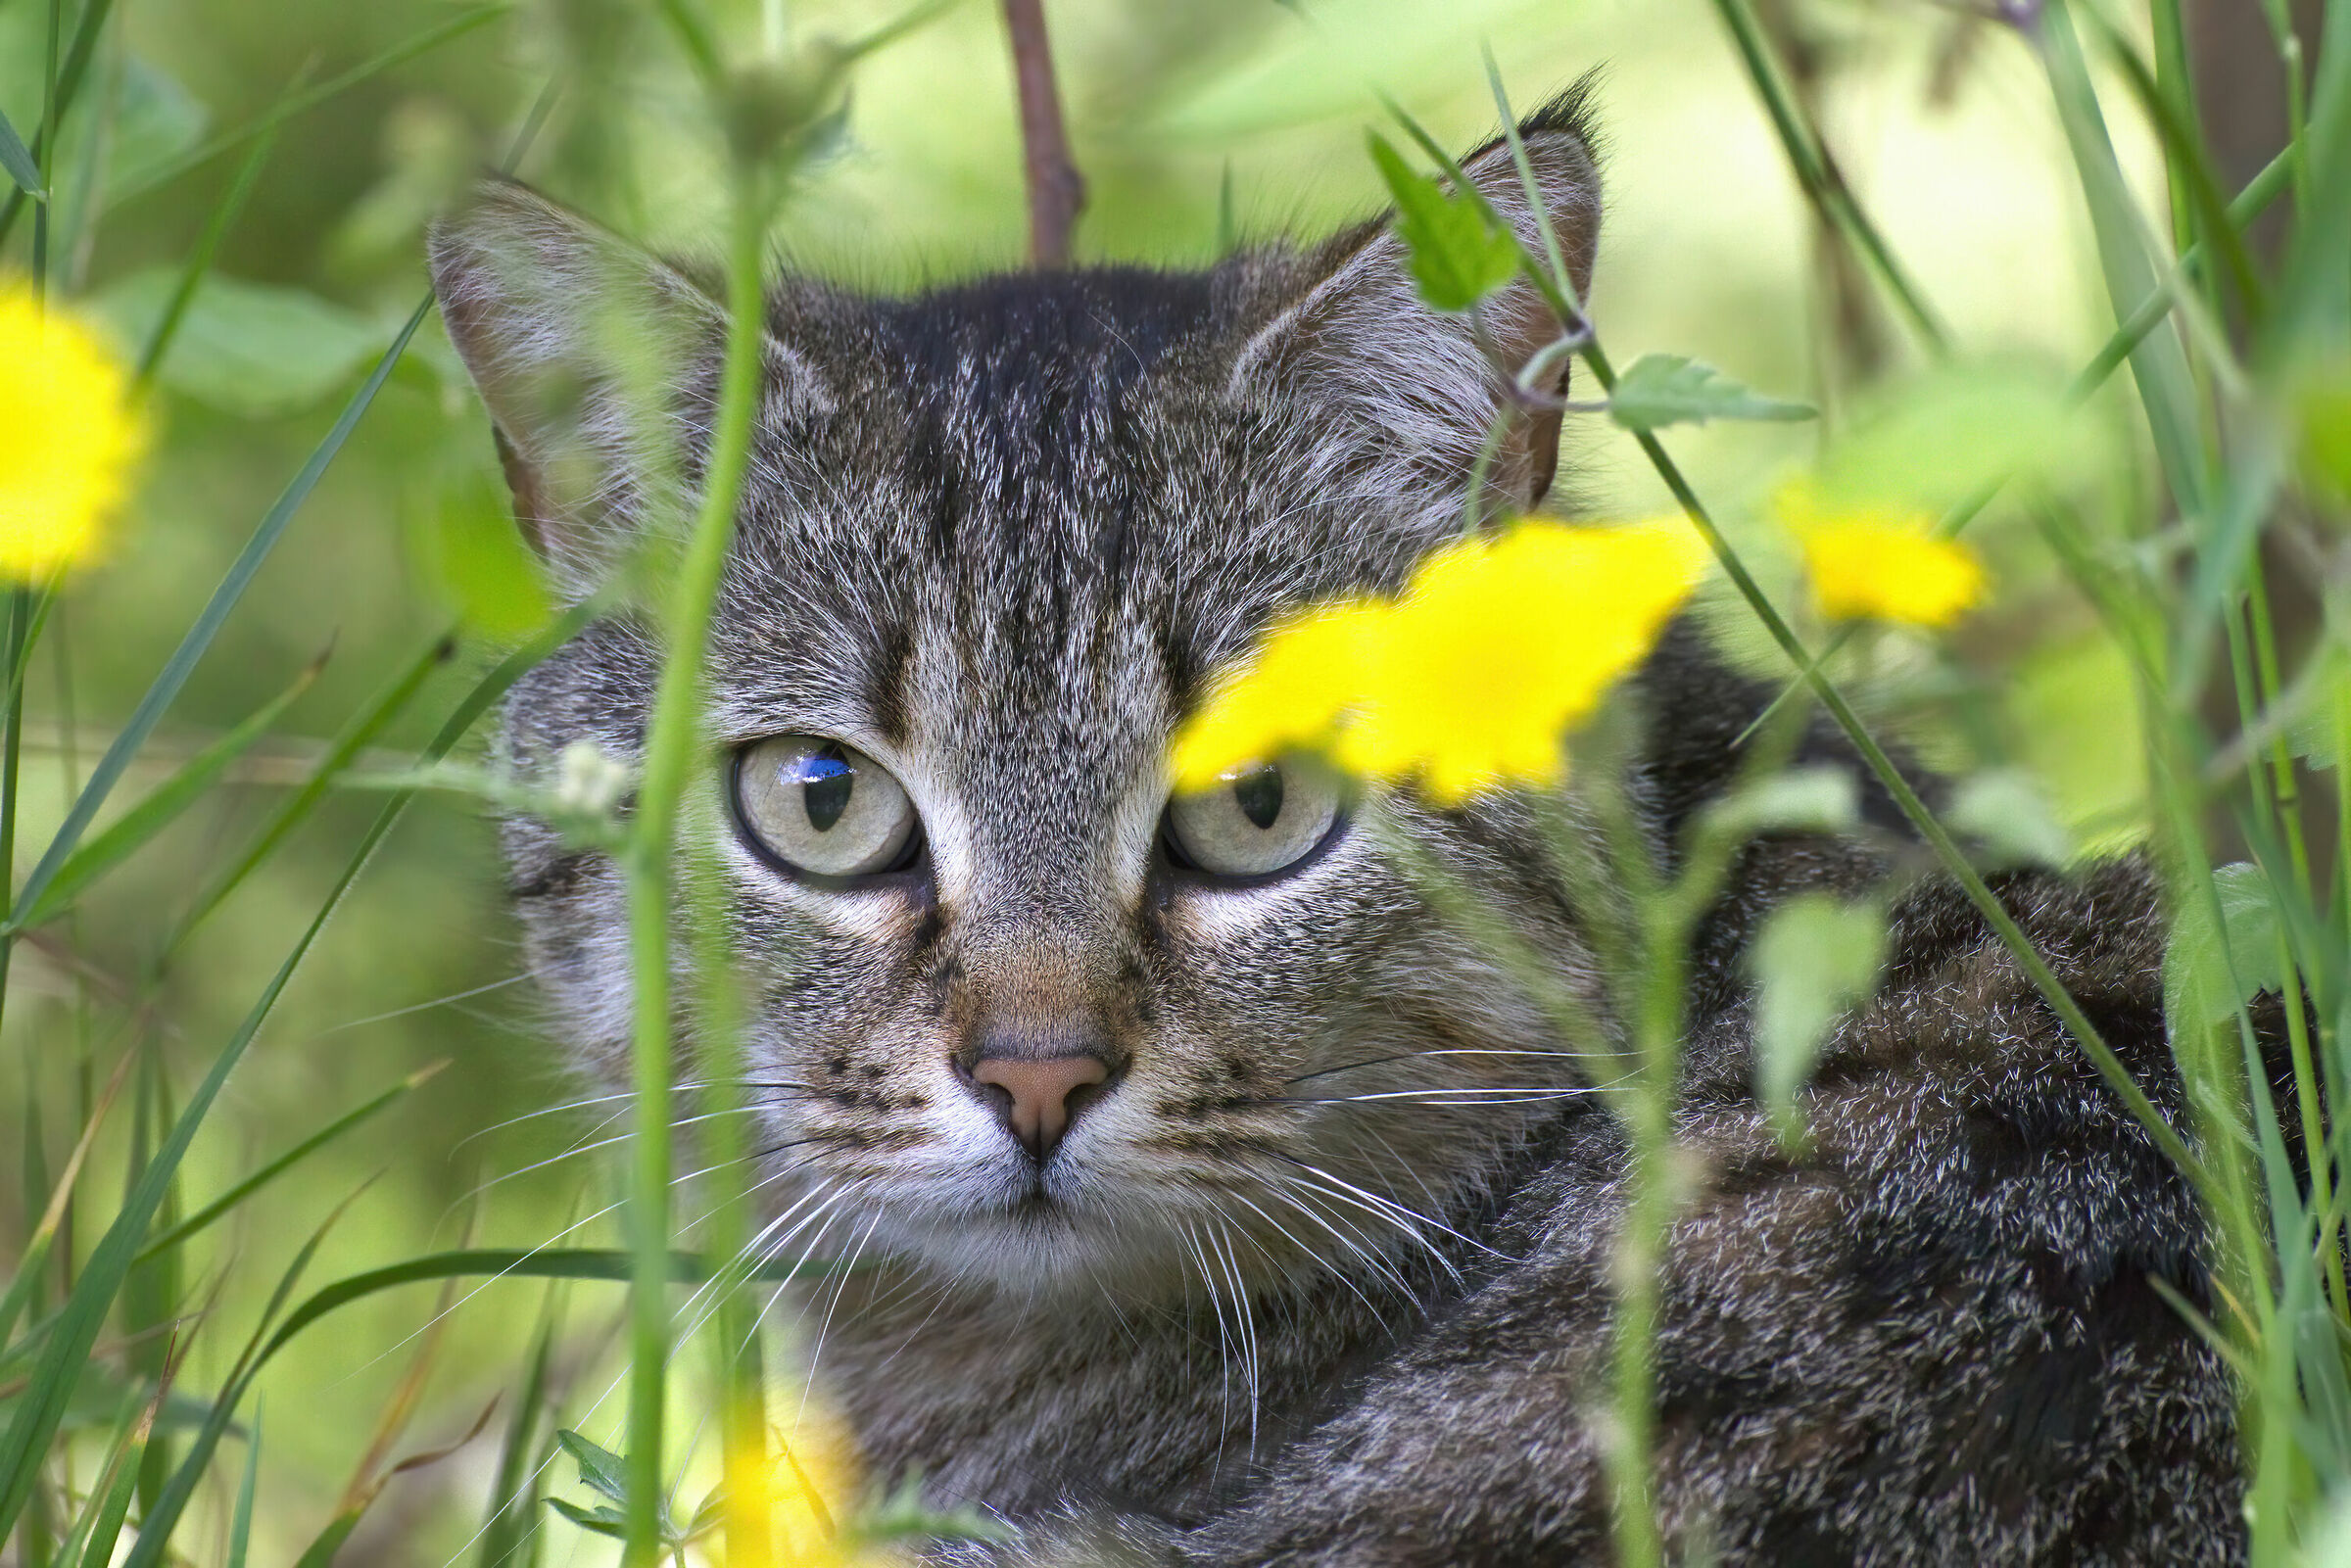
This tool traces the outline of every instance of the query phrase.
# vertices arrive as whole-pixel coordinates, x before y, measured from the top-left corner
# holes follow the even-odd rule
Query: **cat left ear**
[[[429,239],[431,272],[450,338],[491,411],[520,528],[568,594],[583,597],[601,582],[654,507],[682,508],[685,497],[654,495],[656,485],[690,489],[696,479],[724,352],[728,315],[718,300],[686,272],[514,182],[487,181],[464,208],[435,225]],[[814,379],[805,361],[769,339],[762,416],[772,413],[777,393],[804,404]]]
[[[1341,235],[1305,260],[1284,292],[1290,303],[1246,345],[1232,374],[1234,391],[1269,385],[1329,411],[1326,441],[1345,444],[1335,465],[1367,499],[1408,499],[1459,517],[1479,452],[1499,415],[1504,433],[1488,471],[1489,504],[1506,511],[1531,507],[1548,492],[1556,469],[1568,362],[1565,356],[1528,399],[1513,385],[1522,367],[1565,331],[1539,291],[1521,275],[1468,313],[1442,312],[1425,304],[1408,270],[1409,253],[1390,216]],[[1580,87],[1528,118],[1519,127],[1535,189],[1580,302],[1586,299],[1600,231],[1600,186]],[[1462,161],[1463,173],[1538,259],[1545,254],[1540,225],[1508,141],[1499,137]]]

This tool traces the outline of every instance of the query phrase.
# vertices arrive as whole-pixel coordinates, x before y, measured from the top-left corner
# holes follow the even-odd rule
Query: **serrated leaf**
[[[1427,305],[1443,312],[1464,312],[1510,282],[1519,267],[1517,237],[1496,223],[1476,201],[1463,193],[1448,193],[1433,178],[1416,172],[1385,139],[1374,133],[1369,136],[1369,151],[1396,205],[1394,231],[1408,251],[1408,268]]]
[[[2029,776],[2016,769],[1997,769],[1971,776],[1957,784],[1945,820],[1949,825],[1977,841],[1990,865],[1997,867],[2033,866],[2060,867],[2073,856],[2071,837],[2052,812],[2043,793]]]
[[[297,411],[320,402],[380,349],[382,330],[360,314],[298,288],[242,281],[215,274],[200,283],[156,377],[170,390],[229,413],[258,419]],[[144,341],[167,309],[179,279],[173,268],[150,268],[134,274],[97,296],[97,307],[132,342]]]
[[[1887,942],[1884,915],[1875,905],[1846,903],[1822,892],[1798,893],[1770,914],[1754,940],[1750,959],[1757,987],[1754,1009],[1754,1069],[1758,1095],[1785,1140],[1801,1133],[1795,1096],[1813,1071],[1830,1027],[1838,1016],[1872,993]]]
[[[0,170],[4,170],[25,194],[37,201],[46,201],[38,168],[28,149],[4,114],[0,114]]]
[[[2211,902],[2192,890],[2182,902],[2165,954],[2164,969],[2166,1017],[2175,1031],[2183,1025],[2207,1027],[2231,1018],[2240,1002],[2282,984],[2279,918],[2265,872],[2251,863],[2237,861],[2213,872],[2216,898]],[[2217,900],[2222,929],[2215,930],[2210,905]]]
[[[557,1431],[556,1437],[559,1448],[579,1464],[581,1483],[602,1497],[617,1502],[626,1502],[627,1460],[575,1432],[566,1429]]]
[[[1807,404],[1763,397],[1708,365],[1681,356],[1653,354],[1640,357],[1619,376],[1608,401],[1608,413],[1622,427],[1642,433],[1681,423],[1702,423],[1715,419],[1787,422],[1815,418],[1817,410]]]

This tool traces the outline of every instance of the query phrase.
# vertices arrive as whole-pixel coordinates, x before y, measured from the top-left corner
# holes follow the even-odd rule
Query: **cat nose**
[[[1069,1055],[1043,1059],[993,1057],[979,1061],[970,1073],[1007,1127],[1040,1164],[1050,1158],[1077,1113],[1098,1096],[1111,1075],[1107,1064],[1094,1055]]]

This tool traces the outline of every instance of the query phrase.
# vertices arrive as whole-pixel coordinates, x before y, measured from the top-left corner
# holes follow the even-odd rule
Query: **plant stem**
[[[1032,264],[1053,269],[1069,264],[1074,225],[1084,205],[1085,186],[1071,152],[1062,112],[1041,0],[1002,0],[1018,97],[1030,219]]]
[[[702,759],[702,663],[748,454],[764,339],[760,266],[765,215],[753,170],[738,169],[728,277],[729,323],[720,396],[699,506],[671,592],[666,620],[667,650],[648,723],[635,816],[625,858],[629,884],[635,1019],[632,1058],[635,1155],[629,1208],[633,1258],[626,1562],[633,1568],[649,1568],[659,1560],[665,1385],[671,1327],[668,1308],[671,1152],[672,1020],[670,890],[680,803]]]

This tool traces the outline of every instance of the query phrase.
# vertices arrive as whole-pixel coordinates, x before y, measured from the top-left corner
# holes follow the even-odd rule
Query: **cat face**
[[[766,1251],[833,1255],[859,1246],[1017,1289],[1090,1288],[1392,1258],[1493,1170],[1551,1090],[1573,1081],[1531,1012],[1416,898],[1388,846],[1413,833],[1479,878],[1523,863],[1509,808],[1445,822],[1293,760],[1172,803],[1165,754],[1175,725],[1271,619],[1319,597],[1396,588],[1421,553],[1460,530],[1472,464],[1515,368],[1558,330],[1528,290],[1490,306],[1483,333],[1419,306],[1386,226],[1374,222],[1312,252],[1252,252],[1200,275],[1108,269],[1012,276],[891,302],[792,283],[772,297],[765,399],[709,649],[712,753],[699,784],[723,878],[727,957],[745,1006]],[[508,186],[436,233],[434,270],[452,331],[497,419],[521,520],[567,587],[586,593],[673,486],[692,491],[724,322],[693,282]],[[629,1025],[625,887],[614,866],[523,817],[506,833],[531,958],[589,1069],[622,1081]],[[506,714],[511,754],[527,772],[585,738],[625,759],[638,751],[659,657],[646,629],[619,615],[586,633],[517,688]],[[1551,216],[1585,271],[1596,223],[1591,164],[1568,105],[1525,127]],[[649,451],[607,352],[617,318],[663,370],[677,447]],[[1517,417],[1492,470],[1508,503],[1527,504],[1548,481],[1557,418]],[[1466,166],[1500,210],[1532,231],[1506,151],[1489,148]]]

